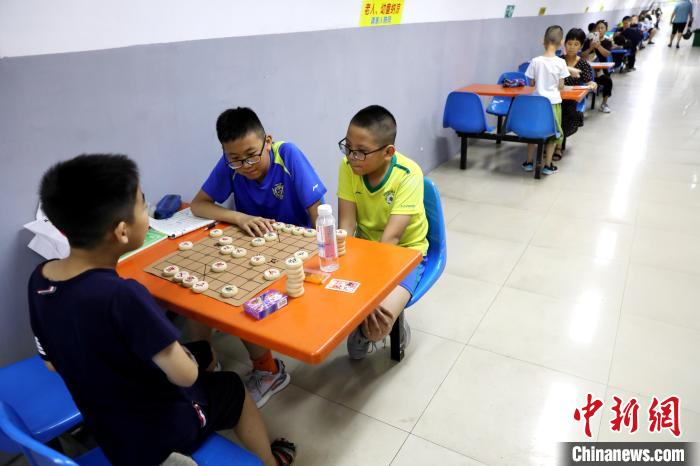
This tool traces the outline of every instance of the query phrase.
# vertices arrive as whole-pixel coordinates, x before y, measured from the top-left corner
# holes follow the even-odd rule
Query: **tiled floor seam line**
[[[514,356],[508,355],[489,349],[483,348],[479,346],[468,344],[467,347],[482,351],[514,361],[543,369],[578,379],[579,380],[600,385],[606,385],[605,382],[598,381],[590,378],[564,371],[564,370],[557,369],[538,363],[518,358]]]
[[[478,200],[460,198],[447,195],[441,192],[440,195],[441,198],[447,198],[452,201],[463,202],[467,202],[475,204],[482,204],[490,206],[505,208],[519,210],[523,212],[529,213],[533,213],[537,214],[546,215],[551,211],[552,206],[549,206],[546,214],[544,214],[539,211],[517,207],[512,206],[504,204],[500,204],[493,202]],[[555,189],[555,193],[558,194],[564,189],[558,188],[560,189]],[[454,221],[453,218],[450,222]]]
[[[620,330],[620,325],[623,311],[622,310],[627,289],[629,275],[632,262],[632,251],[627,261],[627,265],[623,282],[624,284],[623,290],[620,299],[618,317],[615,330],[615,335],[612,347],[612,353],[610,358],[608,374],[607,380],[605,384],[606,385],[604,402],[607,400],[608,392],[610,385],[610,380],[615,357],[615,352],[617,345],[618,338]],[[632,235],[632,249],[634,246],[637,234],[637,221],[639,213],[639,209],[635,214],[635,222]],[[602,415],[599,424],[598,433],[596,437],[596,441],[599,438],[601,430],[603,426],[603,417]]]
[[[402,443],[388,464],[388,466],[391,466],[396,460],[401,451],[406,444],[411,435],[411,433],[407,433],[407,434]]]
[[[459,353],[452,363],[449,369],[443,378],[432,394],[428,402],[423,409],[417,419],[415,423],[411,429],[410,434],[412,434],[416,427],[420,422],[425,413],[430,406],[434,399],[437,394],[447,378],[452,372],[455,366],[464,352],[467,346],[466,344],[463,344],[461,349]]]
[[[481,460],[477,458],[467,455],[455,450],[448,447],[444,446],[429,439],[425,438],[420,435],[414,434],[412,433],[413,436],[437,446],[444,449],[452,452],[466,458],[476,461],[485,465],[489,464],[484,461],[486,460]]]
[[[335,405],[342,407],[367,418],[381,423],[390,428],[395,429],[407,434],[412,433],[404,428],[395,426],[381,419],[376,418],[344,404],[321,395],[307,389],[292,382],[289,384],[311,395],[316,396]]]

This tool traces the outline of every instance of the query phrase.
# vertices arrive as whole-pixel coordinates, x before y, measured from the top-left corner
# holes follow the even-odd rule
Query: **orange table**
[[[480,95],[486,96],[515,97],[521,95],[527,95],[531,94],[535,91],[535,87],[529,86],[510,88],[505,88],[501,85],[497,84],[473,84],[459,89],[455,92],[471,92]],[[563,100],[572,100],[579,102],[583,100],[589,92],[588,89],[566,89],[559,91]]]
[[[196,241],[206,236],[206,231],[198,230],[175,240],[165,240],[125,260],[117,266],[117,271],[121,277],[135,279],[145,286],[158,301],[171,310],[225,332],[236,335],[246,340],[308,363],[320,363],[421,261],[421,254],[415,250],[353,238],[347,238],[348,254],[340,258],[340,267],[331,277],[361,282],[361,286],[352,294],[327,290],[324,285],[305,284],[305,296],[290,300],[288,305],[264,319],[257,321],[244,313],[242,307],[235,307],[205,296],[196,294],[189,290],[145,272],[143,269],[163,256],[176,250],[179,242],[187,240]],[[282,278],[269,287],[284,292],[286,278]],[[308,266],[318,265],[316,257],[307,262]]]

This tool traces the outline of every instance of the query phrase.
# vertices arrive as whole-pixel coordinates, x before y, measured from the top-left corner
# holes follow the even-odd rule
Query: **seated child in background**
[[[588,33],[586,37],[586,40],[590,41],[592,43],[599,42],[599,36],[597,31],[597,27],[596,23],[589,23],[588,28]]]
[[[250,236],[261,236],[272,229],[271,223],[276,221],[309,227],[314,226],[317,215],[317,208],[326,192],[326,188],[301,150],[291,142],[273,142],[272,136],[266,134],[262,124],[257,116],[250,108],[240,108],[225,110],[218,118],[216,124],[217,135],[224,151],[211,173],[192,202],[191,209],[195,215],[237,225]],[[275,359],[268,349],[243,341],[252,361],[253,369],[246,377],[246,385],[258,407],[262,407],[270,397],[285,388],[291,380],[282,360]],[[189,321],[189,332],[192,339],[210,340],[211,328],[193,321]],[[236,210],[231,210],[216,204],[224,202],[233,194]]]
[[[140,189],[138,171],[135,163],[123,155],[83,155],[54,166],[42,178],[40,193],[42,206],[51,222],[67,236],[71,249],[68,258],[40,264],[31,276],[28,288],[30,319],[38,351],[50,369],[57,371],[65,382],[88,427],[112,464],[134,466],[160,465],[173,451],[191,455],[215,430],[234,428],[244,446],[262,459],[265,465],[292,464],[295,452],[294,445],[281,439],[270,444],[261,416],[238,375],[232,372],[210,372],[214,358],[211,348],[205,341],[182,346],[178,341],[178,332],[166,318],[148,291],[136,281],[121,279],[114,270],[121,255],[142,245],[149,226],[145,200]]]
[[[377,342],[385,338],[411,298],[425,268],[425,258],[428,248],[428,225],[423,202],[423,175],[419,166],[412,160],[398,152],[394,146],[396,137],[396,122],[392,114],[382,106],[374,105],[359,111],[351,120],[345,138],[338,143],[345,157],[340,164],[338,193],[339,227],[360,238],[416,249],[422,253],[424,260],[381,303],[348,337],[347,348],[351,359],[361,359],[366,356],[371,342]],[[408,346],[410,339],[410,328],[404,317],[400,333],[400,345],[402,349]]]
[[[561,104],[562,100],[560,91],[564,86],[564,79],[572,75],[565,61],[555,55],[556,50],[563,44],[563,29],[559,26],[551,26],[546,29],[543,43],[545,51],[543,55],[533,58],[525,73],[530,80],[534,80],[535,95],[546,97],[552,105],[557,131],[560,137],[554,136],[550,137],[545,147],[544,166],[541,173],[548,175],[556,173],[558,167],[554,166],[552,162],[555,146],[563,141],[563,133],[561,125]],[[528,144],[527,159],[522,165],[523,169],[528,172],[534,169],[533,162],[536,144]],[[581,76],[577,71],[576,75]]]
[[[631,27],[631,16],[625,16],[622,21],[622,26],[617,29],[614,36],[614,40],[615,44],[627,50],[629,53],[624,71],[635,71],[637,46],[642,42],[643,36],[641,32],[636,28]]]
[[[613,48],[613,43],[608,39],[604,37],[607,32],[607,23],[603,20],[599,20],[596,24],[596,30],[599,35],[599,42],[593,42],[588,39],[585,41],[581,55],[583,59],[593,61],[606,62]],[[596,72],[595,82],[600,86],[603,95],[603,99],[599,110],[604,113],[610,113],[611,111],[608,105],[608,98],[612,95],[613,83],[609,70],[602,70]],[[616,63],[616,66],[621,66],[622,62],[621,56]],[[590,53],[596,53],[593,58]]]

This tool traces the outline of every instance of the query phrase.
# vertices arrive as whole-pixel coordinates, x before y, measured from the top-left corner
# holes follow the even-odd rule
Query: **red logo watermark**
[[[670,396],[661,402],[655,395],[651,401],[648,411],[648,431],[653,434],[667,429],[677,438],[681,436],[680,419],[680,398],[676,396]],[[611,431],[620,432],[623,427],[629,430],[632,435],[638,430],[639,422],[639,410],[640,406],[636,398],[632,397],[627,403],[623,404],[623,399],[613,395],[614,405],[611,409],[615,415],[610,422]],[[604,405],[603,401],[595,398],[589,392],[585,406],[575,409],[574,419],[579,422],[583,420],[585,424],[584,431],[587,437],[591,438],[590,420]]]

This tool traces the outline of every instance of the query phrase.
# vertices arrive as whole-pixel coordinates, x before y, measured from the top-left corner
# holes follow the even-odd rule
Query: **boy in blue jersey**
[[[266,466],[287,465],[294,460],[295,446],[280,439],[271,445],[261,416],[238,375],[232,372],[212,372],[213,353],[206,342],[179,344],[177,331],[145,288],[138,281],[121,279],[115,269],[120,256],[141,246],[148,229],[148,217],[136,165],[124,155],[81,155],[47,170],[41,182],[40,194],[42,206],[51,222],[65,234],[70,245],[70,255],[64,259],[44,262],[37,267],[29,280],[28,297],[31,324],[38,352],[48,368],[57,371],[66,384],[88,427],[109,460],[115,466],[154,466],[162,464],[172,452],[191,454],[215,431],[234,427],[243,445],[261,458]]]
[[[218,117],[216,125],[217,135],[223,150],[223,154],[191,204],[192,211],[196,215],[236,225],[251,236],[262,236],[265,232],[273,230],[271,224],[276,221],[309,227],[315,224],[318,206],[322,203],[326,188],[301,150],[290,142],[273,142],[272,136],[267,135],[258,117],[250,108],[227,109]],[[263,406],[270,397],[287,386],[291,380],[282,360],[274,359],[270,350],[244,341],[253,365],[253,371],[247,376],[246,385],[259,408]],[[201,324],[190,322],[191,337],[198,339],[209,339],[211,329]],[[235,211],[217,204],[224,203],[233,194]]]

